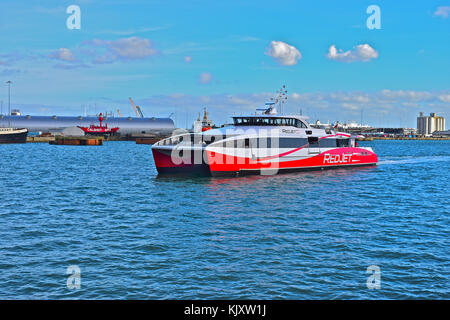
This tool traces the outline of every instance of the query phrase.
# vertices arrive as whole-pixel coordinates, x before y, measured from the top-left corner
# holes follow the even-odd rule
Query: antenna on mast
[[[286,102],[288,98],[287,94],[288,92],[285,85],[283,85],[281,89],[276,91],[276,93],[275,97],[270,98],[270,102],[264,104],[269,107],[262,109],[255,109],[264,111],[264,114],[277,114],[277,110],[276,108],[277,104],[280,109],[280,113],[282,113],[282,108],[283,106]]]
[[[285,85],[284,84],[278,92],[277,90],[277,95],[275,100],[276,101],[274,102],[279,104],[280,112],[282,115],[283,106],[287,101],[288,98],[287,94],[288,92]]]
[[[12,81],[8,80],[10,81],[5,82],[8,84],[8,127],[11,127],[11,116],[10,99],[10,86],[12,82]]]

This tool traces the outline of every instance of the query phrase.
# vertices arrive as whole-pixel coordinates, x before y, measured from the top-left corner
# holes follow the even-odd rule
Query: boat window
[[[307,127],[304,123],[303,121],[296,119],[295,120],[295,126],[299,128],[307,128]]]
[[[266,117],[234,117],[234,124],[237,126],[245,125],[243,126],[293,126],[301,128],[307,128],[307,126],[301,121],[297,119],[293,118],[288,118]]]
[[[319,143],[320,147],[327,148],[337,147],[336,139],[326,138],[327,139],[323,139],[319,140]]]
[[[349,145],[349,139],[336,139],[337,143],[337,147],[348,147]]]
[[[309,147],[318,148],[319,146],[319,142],[318,137],[308,137],[308,139]]]
[[[293,137],[291,138],[280,138],[279,141],[279,148],[298,148],[308,144],[308,140],[305,138],[299,138]]]
[[[271,148],[271,139],[269,138],[258,138],[257,143],[258,148]]]

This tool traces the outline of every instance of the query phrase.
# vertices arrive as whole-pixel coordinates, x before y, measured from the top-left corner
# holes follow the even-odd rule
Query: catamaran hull
[[[270,175],[274,174],[301,171],[318,170],[372,166],[376,165],[378,161],[377,155],[368,148],[347,147],[349,148],[338,148],[322,152],[315,155],[306,156],[286,156],[289,152],[274,156],[259,159],[231,156],[205,149],[202,152],[201,162],[197,161],[185,161],[194,159],[194,150],[189,158],[185,150],[184,159],[175,156],[167,149],[164,150],[152,149],[156,167],[159,174],[197,174],[215,176],[231,176],[253,174],[257,174]]]
[[[170,151],[164,150],[157,150],[153,148],[152,149],[153,156],[158,174],[167,175],[175,174],[177,175],[181,174],[192,175],[211,175],[209,165],[202,161],[198,164],[191,163],[185,159],[172,157]],[[194,152],[192,152],[192,159],[194,159]]]
[[[210,172],[209,176],[218,177],[243,176],[250,175],[270,175],[288,173],[302,172],[313,171],[325,170],[342,169],[348,169],[360,167],[369,167],[376,166],[376,164],[360,164],[358,165],[352,165],[332,166],[328,167],[324,166],[318,167],[306,167],[284,168],[280,168],[277,170],[247,170],[243,169],[237,172],[223,171],[216,171]]]

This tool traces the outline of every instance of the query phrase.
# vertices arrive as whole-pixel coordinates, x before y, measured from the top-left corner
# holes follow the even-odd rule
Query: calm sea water
[[[216,178],[157,178],[150,147],[127,142],[108,142],[102,147],[51,146],[46,144],[0,145],[0,299],[79,299],[251,299],[382,299],[450,298],[449,201],[450,141],[375,141],[360,144],[373,146],[381,161],[376,168],[357,169],[220,179]],[[66,270],[71,265],[79,266],[81,273],[81,289],[68,290]],[[381,288],[368,290],[366,269],[373,264],[381,269]]]

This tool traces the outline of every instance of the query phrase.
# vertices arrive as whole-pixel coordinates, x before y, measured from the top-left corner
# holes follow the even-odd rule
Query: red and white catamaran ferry
[[[319,129],[311,127],[307,121],[307,117],[296,115],[278,115],[273,103],[269,103],[267,108],[261,114],[233,117],[234,125],[210,130],[200,133],[181,133],[162,140],[152,146],[153,157],[159,174],[174,173],[198,173],[215,176],[228,175],[241,175],[253,173],[270,175],[283,172],[303,170],[317,170],[348,167],[376,165],[378,160],[377,156],[370,147],[358,147],[355,141],[355,136],[332,129]]]

